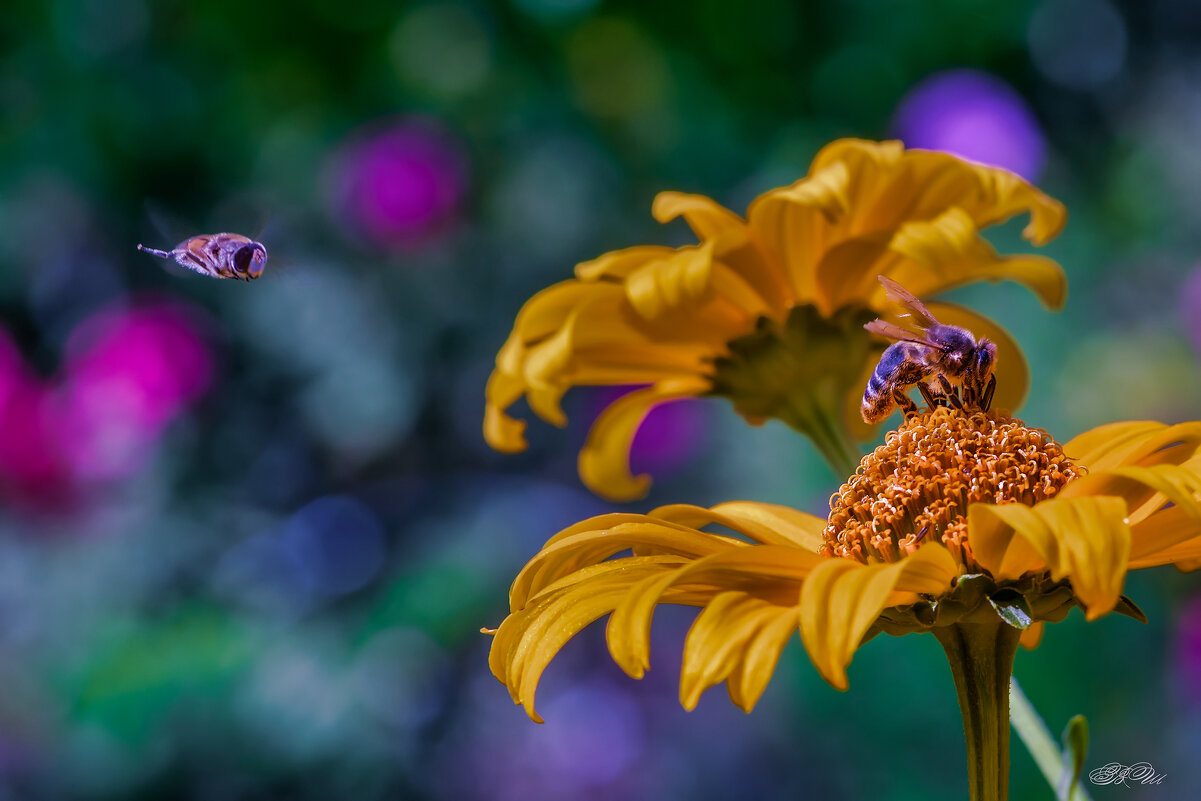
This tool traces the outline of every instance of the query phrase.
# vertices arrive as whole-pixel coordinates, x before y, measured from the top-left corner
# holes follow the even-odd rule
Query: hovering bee
[[[993,371],[997,353],[996,344],[985,338],[976,339],[972,333],[961,327],[941,324],[918,299],[892,279],[879,276],[888,296],[906,308],[916,321],[922,333],[915,333],[880,319],[867,323],[864,327],[869,331],[896,341],[885,350],[866,387],[861,406],[861,413],[865,422],[872,423],[882,420],[891,412],[894,404],[900,406],[905,414],[915,413],[918,407],[905,393],[910,387],[917,386],[931,408],[944,401],[958,408],[970,405],[988,411],[997,382]],[[963,397],[958,393],[962,385]]]
[[[267,251],[264,245],[245,236],[231,233],[219,233],[194,236],[178,244],[173,250],[163,251],[138,245],[138,250],[163,258],[169,258],[181,265],[196,272],[216,278],[230,278],[246,281],[258,278],[262,273],[267,260]]]

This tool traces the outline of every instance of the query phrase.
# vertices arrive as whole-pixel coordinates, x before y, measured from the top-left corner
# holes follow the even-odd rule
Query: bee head
[[[935,342],[941,346],[941,354],[939,358],[939,363],[942,369],[952,376],[957,376],[968,368],[977,344],[973,336],[967,330],[954,326],[941,325],[930,328],[926,334]]]
[[[240,276],[244,276],[248,280],[257,278],[262,274],[267,258],[267,250],[261,243],[251,242],[237,249],[233,256],[233,264],[236,271]]]

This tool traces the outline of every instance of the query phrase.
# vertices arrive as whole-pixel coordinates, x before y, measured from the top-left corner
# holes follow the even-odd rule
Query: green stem
[[[790,397],[788,406],[780,410],[782,419],[789,425],[809,438],[835,474],[843,480],[853,474],[860,463],[862,452],[843,422],[837,404],[822,403],[809,392],[796,392]]]
[[[1010,717],[1013,727],[1033,758],[1047,782],[1053,788],[1057,787],[1064,769],[1061,750],[1054,740],[1046,725],[1026,696],[1015,679],[1010,680]],[[1092,801],[1084,787],[1077,783],[1071,792],[1070,801]]]
[[[955,682],[965,731],[971,801],[1006,801],[1008,796],[1009,750],[1009,683],[1020,634],[1018,630],[999,620],[977,623],[962,622],[932,629],[947,656]]]

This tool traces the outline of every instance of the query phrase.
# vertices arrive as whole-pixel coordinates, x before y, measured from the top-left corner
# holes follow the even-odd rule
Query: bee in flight
[[[194,236],[180,243],[170,251],[159,250],[138,245],[138,250],[163,258],[172,259],[181,265],[196,272],[216,278],[232,278],[238,280],[248,281],[258,278],[262,273],[267,260],[267,251],[264,245],[245,236],[231,233],[218,233]]]
[[[918,299],[896,282],[884,276],[879,276],[888,297],[907,309],[921,331],[917,333],[879,319],[866,324],[867,331],[895,340],[883,353],[865,389],[860,412],[865,422],[874,423],[888,416],[895,404],[906,414],[917,412],[918,407],[905,393],[916,385],[931,408],[944,402],[961,409],[968,405],[988,411],[997,382],[993,372],[997,351],[996,344],[985,338],[976,339],[970,331],[960,327],[941,324]]]

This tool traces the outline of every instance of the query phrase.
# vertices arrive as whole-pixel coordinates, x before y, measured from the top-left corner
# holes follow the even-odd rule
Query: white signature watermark
[[[1094,770],[1089,773],[1089,780],[1096,785],[1122,785],[1128,787],[1134,784],[1150,784],[1159,785],[1167,774],[1157,773],[1149,762],[1138,762],[1127,766],[1117,762],[1112,762]]]

